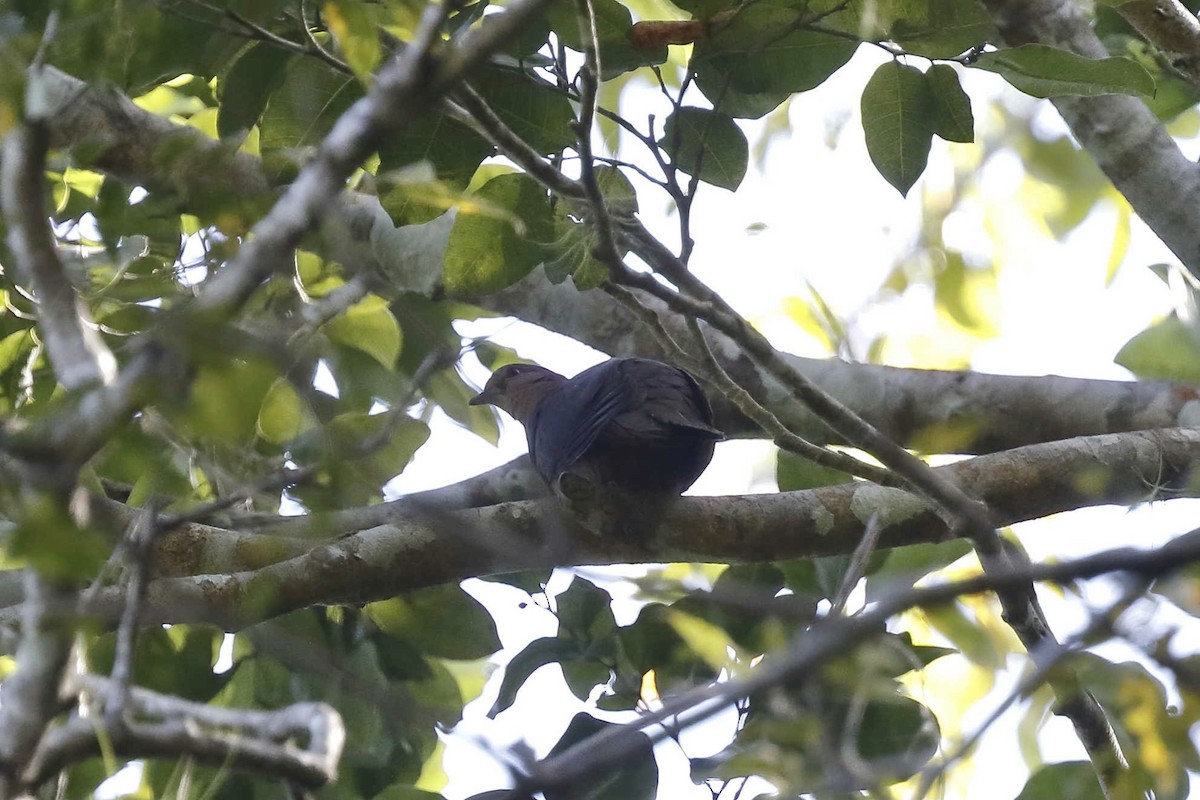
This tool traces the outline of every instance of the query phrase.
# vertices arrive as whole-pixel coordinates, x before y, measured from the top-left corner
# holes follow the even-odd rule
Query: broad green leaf
[[[369,354],[387,369],[394,369],[402,344],[401,330],[386,301],[375,295],[370,295],[324,325],[322,329],[331,339]]]
[[[972,548],[968,541],[960,539],[944,542],[914,544],[882,551],[873,556],[867,571],[868,577],[866,584],[866,601],[870,603],[881,599],[899,588],[912,586],[920,578],[935,570],[943,568],[970,552]]]
[[[429,437],[429,428],[424,422],[405,416],[396,419],[390,414],[370,414],[363,412],[350,412],[336,417],[323,427],[304,432],[290,445],[294,460],[303,465],[315,465],[321,468],[322,481],[298,487],[294,493],[314,510],[365,504],[380,499],[384,483],[403,471],[416,451]],[[364,454],[362,449],[369,444],[376,445]],[[384,439],[379,438],[389,423]]]
[[[127,430],[107,443],[94,462],[99,476],[118,483],[133,485],[146,478],[150,478],[144,485],[148,494],[173,497],[185,496],[190,493],[191,487],[186,470],[186,459],[178,458],[164,439],[135,427]],[[146,498],[130,497],[129,505],[138,506]]]
[[[674,612],[673,608],[654,602],[643,608],[634,624],[618,629],[621,648],[636,673],[638,681],[644,673],[653,669],[658,690],[662,694],[707,683],[717,676],[718,672],[685,643],[668,620]]]
[[[564,681],[569,689],[575,697],[582,701],[587,701],[595,692],[597,688],[610,682],[612,678],[612,671],[606,663],[593,656],[589,651],[582,658],[563,659],[560,665]]]
[[[850,482],[854,477],[839,470],[824,466],[786,450],[778,449],[776,460],[776,476],[778,488],[782,492],[801,490]]]
[[[242,135],[257,123],[271,96],[283,83],[287,66],[293,54],[270,43],[260,42],[248,46],[221,78],[218,87],[218,95],[220,102],[217,120],[218,135],[223,139],[236,135]]]
[[[256,435],[258,418],[263,401],[277,377],[276,371],[262,361],[231,358],[222,363],[206,363],[199,368],[192,383],[185,415],[185,420],[192,435],[229,445],[245,445]]]
[[[611,636],[617,628],[611,608],[611,597],[608,592],[596,586],[586,579],[576,576],[567,590],[557,597],[557,612],[560,636],[573,638],[577,641],[590,641]]]
[[[336,121],[363,93],[361,85],[353,78],[333,71],[330,67],[315,59],[302,58],[289,61],[286,67],[284,80],[278,89],[272,93],[260,122],[260,147],[265,159],[275,154],[295,160],[294,150],[318,145]]]
[[[926,80],[935,104],[935,125],[934,132],[940,137],[948,141],[968,143],[974,141],[974,121],[969,97],[961,87],[957,71],[948,64],[934,64],[925,74]]]
[[[961,605],[957,603],[949,603],[924,609],[924,616],[934,629],[947,638],[960,652],[977,665],[993,670],[998,669],[1003,665],[1005,656],[986,630],[973,619],[968,618]]]
[[[936,107],[924,75],[918,69],[892,61],[880,66],[866,85],[861,98],[861,111],[868,152],[879,173],[904,196],[908,193],[925,168],[935,127]]]
[[[762,3],[745,6],[728,22],[713,32],[710,38],[695,44],[690,65],[696,74],[696,83],[717,109],[734,117],[758,118],[773,110],[792,94],[809,90],[819,85],[849,60],[859,45],[858,41],[831,34],[801,28],[793,30],[796,21],[809,12]]]
[[[908,52],[934,58],[951,58],[973,47],[998,40],[997,31],[987,10],[976,0],[901,0],[892,4],[898,10],[890,31],[891,38]]]
[[[7,372],[15,366],[23,365],[35,342],[32,327],[11,333],[0,340],[0,374]]]
[[[445,800],[443,795],[418,789],[410,785],[398,784],[389,787],[375,795],[373,800]]]
[[[749,151],[746,136],[732,118],[720,112],[694,107],[681,107],[667,118],[659,145],[669,155],[674,166],[688,175],[698,175],[701,180],[732,191],[736,190],[746,173]]]
[[[384,631],[409,642],[425,653],[448,659],[467,660],[489,657],[501,647],[493,619],[481,603],[457,585],[447,585],[418,590],[393,599],[369,604],[365,609],[368,616]]]
[[[551,251],[553,255],[544,265],[546,276],[552,283],[560,283],[570,276],[579,290],[592,289],[602,284],[609,278],[609,268],[594,257],[593,253],[598,241],[595,226],[575,218],[566,204],[559,203],[555,208],[555,234]],[[634,187],[618,168],[602,166],[595,169],[595,177],[607,207],[614,213],[623,216],[631,215],[639,209]]]
[[[477,389],[467,385],[455,369],[446,369],[438,372],[427,380],[423,389],[423,394],[438,405],[455,422],[494,445],[499,441],[499,429],[496,415],[490,406],[473,406],[468,403],[477,393]]]
[[[857,723],[856,737],[859,755],[868,761],[879,764],[884,774],[892,780],[906,778],[915,773],[933,757],[941,740],[936,719],[928,709],[915,700],[900,695],[869,702]]]
[[[578,656],[580,648],[573,642],[562,638],[544,637],[533,641],[509,661],[506,665],[496,701],[487,715],[492,718],[511,707],[517,693],[535,671],[545,665]]]
[[[399,171],[414,164],[425,163],[431,165],[442,197],[433,199],[423,196],[424,184],[407,185],[402,182],[381,195],[381,201],[396,225],[426,222],[438,216],[458,199],[482,161],[493,152],[494,147],[471,128],[443,114],[432,113],[418,116],[397,134],[389,137],[379,150],[380,163],[377,172],[381,186],[388,186]]]
[[[290,441],[315,424],[315,419],[288,380],[281,378],[274,382],[264,398],[259,414],[257,425],[259,435],[265,440],[274,444],[282,444]]]
[[[112,544],[94,526],[79,526],[69,512],[65,502],[56,494],[26,489],[20,507],[14,515],[15,527],[8,532],[6,543],[6,555],[23,560],[41,575],[52,580],[67,583],[76,583],[92,579],[104,564],[112,549]]]
[[[362,83],[369,83],[370,77],[380,60],[382,51],[380,42],[378,21],[374,17],[371,8],[366,4],[344,0],[326,0],[322,6],[323,18],[336,39],[347,63]]]
[[[729,648],[733,644],[727,632],[720,627],[705,619],[672,608],[666,616],[667,621],[683,641],[713,669],[719,671],[730,664]]]
[[[1134,373],[1137,377],[1147,380],[1168,380],[1186,383],[1200,383],[1200,344],[1195,330],[1173,314],[1137,334],[1124,345],[1115,356],[1114,361]]]
[[[591,0],[595,19],[602,79],[607,80],[638,67],[663,63],[667,57],[666,45],[649,49],[639,49],[634,47],[630,40],[632,18],[629,9],[615,0]],[[583,52],[583,41],[575,5],[571,3],[553,3],[546,14],[558,39],[568,47],[578,52]]]
[[[1032,774],[1015,800],[1091,800],[1102,795],[1094,765],[1087,761],[1072,761],[1045,765]]]
[[[524,277],[543,259],[553,234],[553,219],[549,201],[543,188],[527,175],[516,173],[495,177],[476,192],[476,209],[460,208],[450,233],[444,258],[444,282],[447,293],[458,296],[490,294],[508,286]]]
[[[571,783],[561,787],[548,788],[542,791],[547,800],[653,800],[657,792],[658,782],[658,770],[650,739],[643,734],[637,733],[638,744],[627,753],[619,768],[593,772],[585,785]],[[614,727],[615,723],[604,722],[581,712],[574,717],[561,738],[550,751],[551,758],[564,752],[574,745],[585,744],[589,738]]]
[[[574,117],[568,98],[548,84],[521,72],[499,69],[490,69],[473,76],[471,83],[515,133],[538,152],[544,154],[556,153],[575,144],[575,135],[572,125]]]
[[[1038,44],[1028,44],[1017,47],[984,53],[968,66],[999,74],[1016,88],[1035,97],[1042,98],[1067,95],[1088,96],[1110,94],[1128,94],[1144,98],[1151,98],[1155,92],[1155,82],[1146,69],[1129,58],[1121,57],[1090,59],[1065,50]]]
[[[973,268],[967,265],[961,254],[953,251],[941,251],[944,259],[934,278],[935,303],[939,312],[944,312],[961,328],[980,338],[991,338],[998,335],[999,293],[996,274],[991,264],[982,268]]]

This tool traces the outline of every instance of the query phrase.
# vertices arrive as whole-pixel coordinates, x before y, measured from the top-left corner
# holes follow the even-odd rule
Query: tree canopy
[[[1026,522],[1100,506],[1185,505],[1198,492],[1200,169],[1190,157],[1200,116],[1200,21],[1178,0],[1107,0],[1090,9],[1044,0],[448,0],[67,0],[0,4],[0,596],[0,797],[88,797],[118,771],[136,796],[521,799],[802,796],[963,796],[993,769],[1025,798],[1184,798],[1200,758],[1190,733],[1200,717],[1195,649],[1200,530],[1151,538],[1136,513],[1110,522],[1122,547],[1087,547],[1087,521],[1055,557],[1031,557]],[[452,443],[461,431],[495,445],[511,421],[469,401],[489,371],[531,355],[483,332],[512,317],[614,356],[652,357],[688,369],[703,385],[726,437],[770,445],[765,493],[686,496],[635,537],[594,536],[552,498],[525,458],[480,466]],[[1103,239],[1069,251],[1080,273],[1118,298],[1124,276],[1155,274],[1173,294],[1176,311],[1149,323],[1114,355],[1132,379],[991,374],[971,369],[979,349],[1003,336],[996,298],[1016,268],[1006,222],[1020,213],[1040,240]],[[851,254],[877,225],[906,230],[889,263],[843,265],[860,305],[849,309],[817,288],[805,253],[773,252],[797,294],[739,262],[706,268],[704,247],[768,227],[713,219],[704,203],[767,191],[758,179],[810,122],[828,139],[778,202],[800,227],[843,181],[817,162],[845,152],[876,175],[860,208],[895,208],[894,221],[856,214],[835,226]],[[395,492],[424,462],[457,477],[433,489]],[[1013,197],[988,197],[981,175],[1008,169]],[[478,733],[478,769],[446,756]],[[834,82],[845,95],[808,101]],[[501,720],[522,736],[502,745]]]

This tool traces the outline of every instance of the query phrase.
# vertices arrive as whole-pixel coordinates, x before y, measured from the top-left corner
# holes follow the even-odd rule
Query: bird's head
[[[517,363],[503,366],[494,372],[481,392],[469,401],[470,405],[491,404],[505,411],[522,423],[527,422],[543,398],[568,380],[563,376],[537,365]]]

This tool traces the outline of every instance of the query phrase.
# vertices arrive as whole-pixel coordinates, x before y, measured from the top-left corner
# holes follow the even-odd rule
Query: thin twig
[[[831,616],[838,616],[843,613],[850,596],[860,580],[864,576],[871,557],[876,549],[883,526],[878,511],[867,520],[862,538],[854,550],[838,590],[831,602]]]

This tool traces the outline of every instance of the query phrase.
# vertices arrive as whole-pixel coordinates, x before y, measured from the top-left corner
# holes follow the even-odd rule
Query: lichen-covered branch
[[[881,548],[944,540],[953,534],[932,507],[905,491],[862,482],[772,495],[682,498],[643,545],[592,537],[571,528],[571,537],[555,535],[567,524],[552,501],[525,501],[454,512],[433,508],[411,510],[399,519],[302,550],[303,540],[289,539],[269,550],[271,536],[252,536],[259,544],[243,548],[249,535],[190,525],[163,538],[156,561],[166,575],[149,585],[144,623],[209,622],[234,629],[312,604],[362,603],[394,596],[399,592],[478,576],[553,566],[680,561],[742,563],[851,553],[871,517],[878,517]],[[1088,506],[1136,503],[1196,494],[1197,485],[1189,480],[1200,453],[1200,431],[1154,430],[1054,442],[976,458],[937,468],[938,473],[988,504],[998,524],[1006,525]],[[110,621],[119,618],[123,600],[120,592],[100,591],[88,611]],[[15,621],[17,608],[0,609],[0,623]],[[210,570],[224,563],[228,568],[197,575],[190,571],[201,565]],[[576,543],[572,551],[559,547],[565,539]],[[252,563],[240,561],[249,553],[256,553]]]

